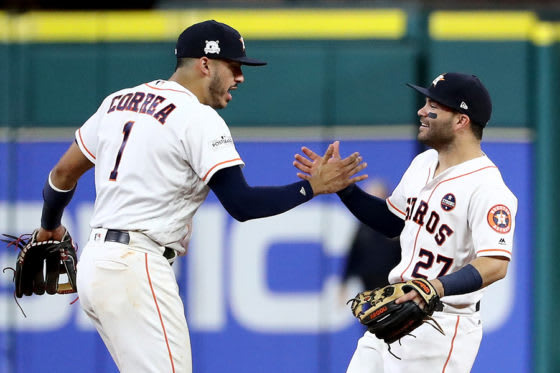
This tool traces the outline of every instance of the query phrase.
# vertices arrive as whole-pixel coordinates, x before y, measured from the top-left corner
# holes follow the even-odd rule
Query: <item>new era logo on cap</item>
[[[454,110],[468,115],[472,121],[484,127],[491,117],[492,106],[490,96],[487,90],[479,79],[475,75],[451,72],[439,75],[430,86],[426,88],[411,84],[406,84],[429,98]]]
[[[178,39],[175,51],[177,58],[197,58],[204,57],[235,61],[245,65],[251,65],[256,66],[265,65],[266,62],[250,58],[246,56],[244,40],[237,30],[223,23],[218,22],[214,20],[209,20],[192,25],[184,30]]]

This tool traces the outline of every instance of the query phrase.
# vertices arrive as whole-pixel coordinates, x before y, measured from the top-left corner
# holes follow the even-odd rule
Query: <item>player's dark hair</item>
[[[179,69],[181,67],[185,66],[187,62],[185,58],[177,58],[176,61],[176,66],[175,71]]]
[[[481,125],[475,122],[472,122],[471,120],[471,129],[474,135],[477,140],[481,140],[482,139],[484,127]]]
[[[177,58],[176,66],[175,71],[178,69],[182,67],[184,67],[192,63],[197,60],[199,59],[195,58]]]
[[[477,140],[482,140],[483,134],[484,126],[483,126],[476,122],[472,121],[472,118],[470,121],[471,126],[471,130],[473,134]],[[461,113],[459,112],[455,111],[457,112],[455,113]]]

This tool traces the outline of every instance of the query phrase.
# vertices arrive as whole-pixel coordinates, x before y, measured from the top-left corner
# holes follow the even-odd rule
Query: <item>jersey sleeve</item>
[[[97,110],[81,127],[76,130],[75,135],[76,143],[86,158],[87,158],[95,165],[97,156],[98,132],[102,114],[106,108],[107,98]]]
[[[418,166],[421,155],[416,157],[415,157],[403,175],[399,183],[390,196],[386,200],[387,205],[389,210],[394,214],[404,220],[406,218],[407,198],[407,186],[414,182],[413,178],[414,178],[415,170]]]
[[[473,195],[469,206],[468,219],[472,234],[472,239],[477,256],[499,256],[511,259],[515,226],[515,218],[517,210],[517,199],[502,181],[501,185],[485,185],[478,188]]]
[[[430,172],[429,166],[437,157],[437,153],[432,148],[416,156],[412,161],[408,168],[403,175],[399,183],[391,195],[387,198],[386,202],[389,210],[394,214],[404,220],[406,218],[407,200],[411,187],[419,183],[418,178],[422,175],[420,180],[425,180],[426,176],[429,176]]]
[[[237,165],[245,166],[235,147],[230,131],[223,119],[212,108],[205,108],[196,116],[194,121],[188,127],[184,141],[185,145],[186,159],[203,182],[207,184],[211,178],[218,170]]]
[[[386,199],[386,203],[389,210],[394,214],[400,218],[404,220],[406,216],[406,199],[404,190],[404,186],[406,182],[406,171],[399,183],[391,195]]]

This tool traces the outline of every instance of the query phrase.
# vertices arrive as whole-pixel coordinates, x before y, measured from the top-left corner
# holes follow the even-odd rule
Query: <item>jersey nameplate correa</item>
[[[115,111],[131,111],[149,115],[160,122],[163,125],[169,115],[177,107],[171,103],[159,110],[157,110],[159,105],[165,101],[165,97],[150,93],[138,92],[133,93],[129,93],[125,95],[118,95],[113,98],[109,109],[106,113],[111,113]]]

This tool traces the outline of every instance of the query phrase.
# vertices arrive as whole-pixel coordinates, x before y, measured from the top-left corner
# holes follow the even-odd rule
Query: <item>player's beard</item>
[[[440,120],[436,121],[433,120],[428,123],[428,128],[421,127],[419,128],[418,139],[420,142],[428,146],[437,150],[448,145],[453,142],[454,138],[454,134],[452,125],[451,120],[445,121]]]
[[[212,78],[209,84],[209,100],[208,105],[215,109],[221,109],[226,107],[228,102],[225,98],[229,93],[229,87],[225,87],[225,85],[219,74],[215,74]]]

